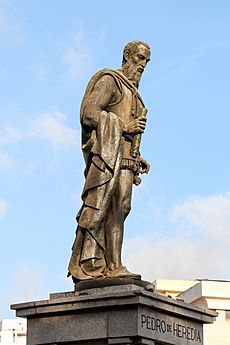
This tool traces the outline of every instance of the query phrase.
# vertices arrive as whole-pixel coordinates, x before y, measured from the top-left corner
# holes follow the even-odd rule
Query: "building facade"
[[[26,320],[22,319],[4,319],[0,321],[0,345],[26,345],[26,333],[27,329],[26,324]]]
[[[208,325],[204,325],[204,345],[230,345],[230,281],[210,280],[196,280],[192,281],[184,280],[167,280],[159,279],[154,282],[156,290],[160,293],[165,294],[174,298],[182,300],[187,303],[190,303],[201,308],[208,308],[217,312],[218,314],[215,323]]]

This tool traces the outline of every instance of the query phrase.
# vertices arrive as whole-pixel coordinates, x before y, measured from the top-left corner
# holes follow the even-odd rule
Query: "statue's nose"
[[[142,66],[145,67],[147,63],[147,60],[146,59],[142,61]]]

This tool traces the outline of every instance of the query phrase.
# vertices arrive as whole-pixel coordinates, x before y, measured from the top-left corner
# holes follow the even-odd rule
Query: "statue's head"
[[[133,84],[137,87],[138,87],[142,74],[147,64],[150,59],[150,48],[148,44],[144,42],[140,41],[132,41],[127,44],[124,49],[123,53],[122,66],[121,68],[123,72]]]

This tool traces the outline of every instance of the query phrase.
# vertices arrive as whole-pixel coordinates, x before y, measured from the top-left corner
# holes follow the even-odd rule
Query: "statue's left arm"
[[[101,112],[106,109],[109,103],[112,102],[118,92],[116,84],[112,76],[108,75],[103,75],[97,82],[94,86],[92,93],[89,96],[85,104],[84,109],[82,116],[82,125],[89,127],[92,129],[97,129],[98,124],[100,120]]]

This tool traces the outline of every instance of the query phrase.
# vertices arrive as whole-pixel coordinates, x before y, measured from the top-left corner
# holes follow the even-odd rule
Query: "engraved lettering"
[[[177,328],[175,323],[173,323],[173,335],[176,336],[177,336]]]
[[[151,329],[154,330],[155,330],[156,327],[156,323],[155,318],[152,317],[151,320]]]
[[[182,326],[182,332],[183,338],[187,339],[187,327],[186,326]]]
[[[151,329],[151,317],[149,316],[147,316],[147,329]]]
[[[195,340],[195,332],[194,328],[191,328],[191,340]]]
[[[146,316],[142,314],[141,317],[141,327],[143,327],[146,322]]]
[[[172,325],[167,324],[167,332],[172,332]]]
[[[191,328],[189,327],[187,327],[187,338],[188,340],[192,340],[191,337]]]
[[[162,331],[161,330],[160,325],[160,321],[158,318],[156,321],[156,330]]]
[[[182,326],[179,324],[177,324],[177,335],[178,337],[182,337]]]
[[[166,324],[164,320],[162,320],[161,323],[161,330],[164,334],[166,331]]]
[[[171,324],[166,322],[165,320],[159,318],[155,318],[148,315],[141,315],[141,327],[146,329],[149,330],[161,333],[170,333],[173,335],[172,336],[201,343],[201,337],[200,332],[198,329],[180,324],[175,322]]]
[[[198,340],[201,344],[201,339],[199,330],[197,330],[197,342]]]

